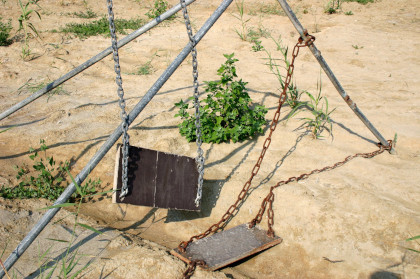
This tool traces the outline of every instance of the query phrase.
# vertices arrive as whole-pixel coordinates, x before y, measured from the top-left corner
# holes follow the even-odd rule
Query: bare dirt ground
[[[327,0],[289,1],[303,26],[316,37],[316,45],[347,92],[387,140],[398,134],[397,155],[385,153],[371,159],[358,158],[335,170],[314,175],[298,183],[291,183],[276,190],[274,230],[284,242],[251,258],[213,273],[198,270],[194,278],[420,278],[420,256],[404,247],[419,249],[419,245],[404,239],[420,234],[420,194],[418,183],[420,176],[420,100],[417,95],[420,87],[420,2],[416,0],[397,1],[381,0],[365,5],[343,2],[341,13],[329,15],[324,13]],[[205,230],[219,219],[236,198],[260,153],[265,136],[260,136],[252,140],[238,143],[204,144],[206,163],[202,211],[195,213],[112,204],[110,197],[97,199],[82,205],[83,221],[106,233],[98,236],[87,230],[77,231],[77,245],[82,253],[89,254],[93,265],[80,276],[87,278],[181,278],[186,264],[167,253],[182,241]],[[39,140],[44,139],[50,148],[48,152],[58,161],[71,160],[71,172],[74,176],[84,167],[120,122],[112,57],[108,57],[64,84],[65,94],[41,98],[0,122],[0,130],[13,127],[0,135],[0,184],[9,187],[17,185],[15,165],[31,164],[28,147],[39,148]],[[295,79],[298,88],[316,93],[317,82],[322,79],[322,93],[326,95],[332,108],[333,136],[325,132],[323,140],[315,140],[298,130],[303,114],[278,125],[269,151],[251,188],[252,192],[228,228],[248,222],[254,217],[270,187],[280,180],[332,164],[353,153],[376,151],[376,139],[347,106],[323,73],[309,50],[302,50],[296,62]],[[56,79],[109,46],[110,38],[101,36],[80,39],[75,36],[50,32],[68,23],[93,21],[75,17],[73,13],[91,10],[101,16],[107,14],[105,1],[40,0],[42,21],[32,18],[43,40],[30,40],[35,59],[25,62],[20,56],[23,43],[19,39],[7,47],[0,47],[0,112],[31,95],[25,83],[38,84]],[[252,99],[268,108],[267,120],[273,116],[277,104],[280,86],[265,64],[266,52],[253,52],[251,43],[240,40],[234,29],[242,28],[234,2],[198,46],[200,82],[217,79],[216,70],[224,61],[223,54],[236,53],[238,75],[246,82]],[[120,50],[120,57],[128,111],[133,108],[187,42],[185,26],[180,15],[174,21],[160,25]],[[195,143],[188,143],[178,134],[175,103],[192,95],[191,60],[189,56],[130,127],[131,145],[194,157],[196,153]],[[47,201],[25,200],[11,201],[0,199],[0,251],[4,250],[3,261],[41,216]],[[277,1],[246,1],[245,3],[247,27],[263,27],[275,38],[281,36],[283,43],[291,48],[299,37],[286,16],[268,13]],[[51,244],[48,238],[71,237],[72,219],[58,220],[67,214],[63,209],[54,220],[15,265],[14,271],[18,278],[39,275],[39,257]],[[123,0],[114,2],[116,18],[144,17],[154,1]],[[112,188],[115,152],[114,147],[90,174],[89,178],[101,178],[104,191]],[[197,31],[221,1],[198,1],[189,7],[193,25]],[[0,2],[0,16],[5,20],[11,19],[15,33],[18,27],[19,10],[17,0]],[[130,74],[149,61],[153,67],[152,74],[142,76]],[[262,44],[272,55],[280,57],[271,38],[261,38]],[[49,257],[56,258],[64,253],[65,246],[55,244]],[[281,119],[291,110],[285,106]],[[266,229],[266,216],[260,226]]]

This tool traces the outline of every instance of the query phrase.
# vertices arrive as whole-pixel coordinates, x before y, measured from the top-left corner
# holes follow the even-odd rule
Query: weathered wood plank
[[[243,224],[222,232],[220,232],[196,241],[189,244],[185,253],[181,252],[177,248],[171,251],[172,254],[187,263],[196,260],[203,260],[206,264],[205,270],[216,270],[259,252],[265,250],[282,242],[282,240],[279,236],[271,237],[267,236],[266,231],[255,227],[250,229],[247,224]]]
[[[122,202],[119,196],[119,191],[116,191],[113,196],[113,202],[162,208],[199,211],[201,209],[195,205],[195,200],[198,188],[198,173],[195,161],[193,158],[182,156],[141,148],[130,146],[129,150],[128,169],[128,186],[129,192]],[[115,173],[117,178],[114,181],[114,190],[121,189],[122,185],[122,156],[120,147],[117,153]]]

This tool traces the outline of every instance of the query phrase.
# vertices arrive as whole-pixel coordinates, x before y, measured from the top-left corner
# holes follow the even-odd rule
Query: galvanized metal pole
[[[131,124],[140,113],[185,59],[191,51],[192,47],[193,47],[190,41],[188,44],[180,53],[165,71],[158,79],[129,114],[129,123]],[[60,209],[61,208],[53,208],[48,210],[17,247],[9,256],[3,264],[8,271],[31,244]],[[80,185],[97,165],[116,142],[122,134],[122,125],[119,125],[88,163],[76,177],[75,180]],[[224,0],[196,34],[194,37],[196,42],[199,43],[199,42],[232,2],[234,0]],[[54,205],[64,204],[76,190],[75,184],[71,183],[55,202]],[[5,274],[2,269],[0,272],[0,278],[2,278]]]
[[[382,145],[388,147],[389,143],[379,132],[371,123],[361,111],[346,92],[322,56],[320,51],[316,47],[313,43],[309,45],[309,48],[336,89],[344,100],[353,111],[365,125],[373,134],[380,142]],[[308,39],[301,24],[292,10],[286,1],[287,0],[277,0],[290,20],[300,35],[304,40]],[[391,146],[391,153],[395,152]]]
[[[27,105],[58,86],[80,73],[112,53],[112,48],[110,47],[98,54],[59,78],[49,84],[43,88],[37,91],[30,96],[0,114],[0,121],[5,118]],[[137,30],[122,39],[117,43],[119,49],[144,33],[148,31],[166,19],[178,12],[182,8],[179,3],[172,8],[167,11],[154,19]],[[188,5],[196,1],[194,0],[186,0],[186,4]]]

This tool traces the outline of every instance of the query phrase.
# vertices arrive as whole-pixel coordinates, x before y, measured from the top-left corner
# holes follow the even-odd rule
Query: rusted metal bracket
[[[383,146],[388,147],[391,154],[395,154],[394,146],[389,146],[389,142],[385,139],[361,111],[356,104],[345,91],[344,89],[324,59],[320,52],[313,43],[307,45],[315,57],[328,77],[331,81],[338,92],[344,100],[353,111],[365,125],[373,134],[380,142]],[[277,0],[290,20],[302,38],[305,42],[310,40],[307,33],[286,1],[287,0]]]

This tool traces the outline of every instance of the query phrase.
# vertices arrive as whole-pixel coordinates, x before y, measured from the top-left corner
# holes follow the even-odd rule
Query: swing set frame
[[[342,98],[362,122],[372,133],[379,141],[383,148],[393,154],[394,152],[394,147],[391,141],[386,140],[365,116],[346,92],[320,53],[313,42],[308,47]],[[126,123],[131,124],[190,53],[194,46],[191,42],[189,42],[147,92],[128,115]],[[38,91],[4,112],[0,114],[0,121],[43,95],[109,55],[112,51],[111,46],[100,53]],[[60,209],[60,207],[56,207],[48,210],[8,257],[4,263],[4,269],[9,270],[52,219]],[[91,172],[111,149],[121,136],[124,130],[121,123],[108,138],[106,141],[75,178],[76,183],[81,184]],[[176,13],[181,10],[181,4],[177,5],[121,40],[117,42],[117,47],[120,48]],[[214,24],[226,10],[234,0],[224,0],[193,37],[197,45]],[[310,39],[287,2],[284,0],[277,0],[304,42],[309,41]],[[55,201],[54,206],[65,203],[76,190],[75,184],[71,183],[57,200]],[[4,278],[5,272],[2,268],[0,271],[0,278]],[[187,6],[196,1],[194,0],[185,0]]]

